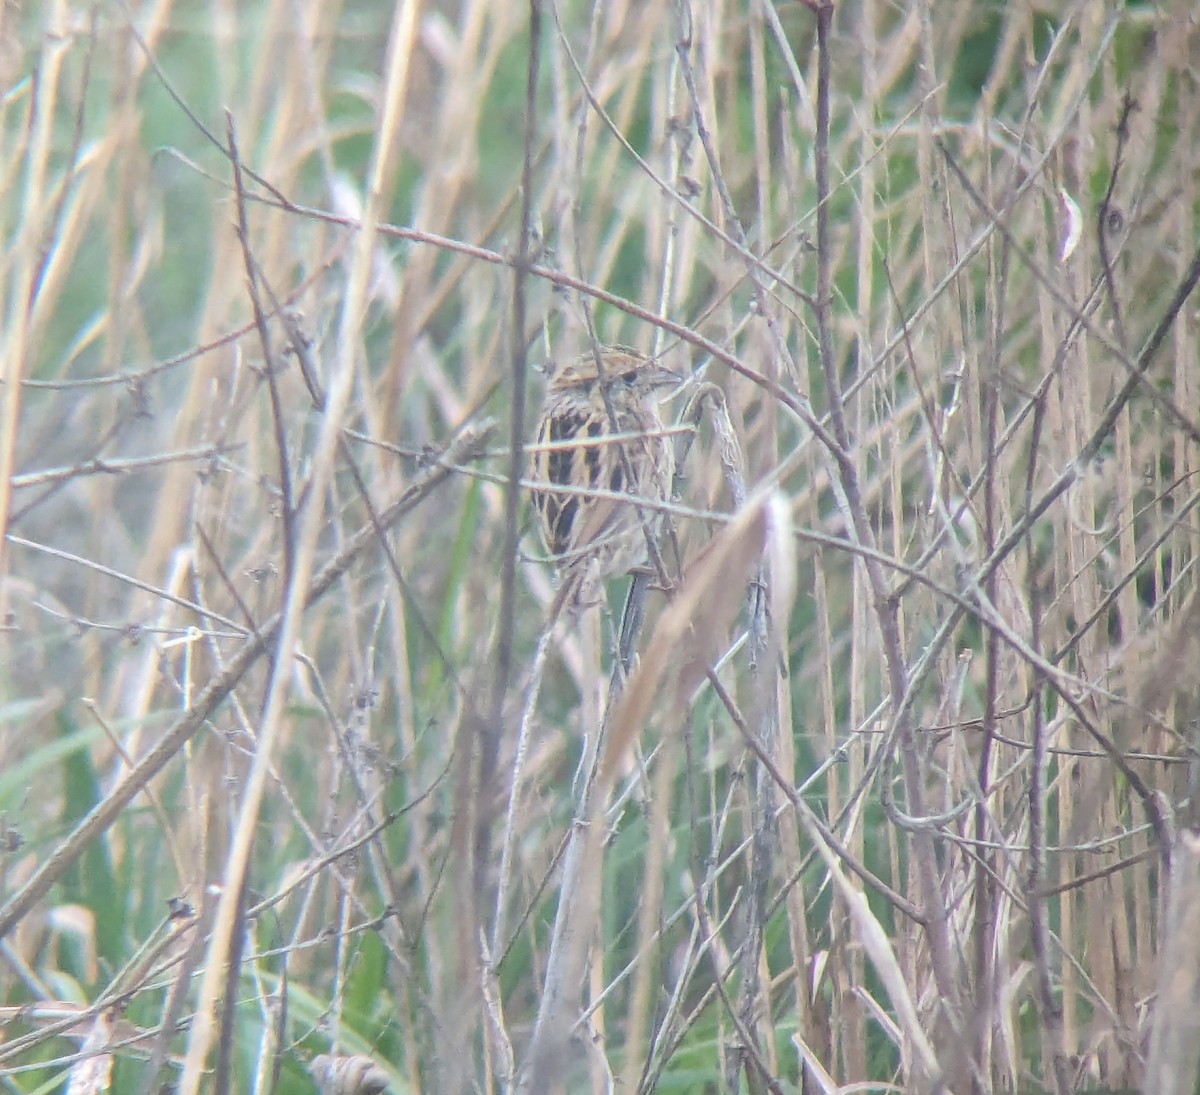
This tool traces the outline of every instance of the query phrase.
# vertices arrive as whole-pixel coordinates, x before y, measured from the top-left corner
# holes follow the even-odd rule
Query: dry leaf
[[[757,492],[688,567],[677,594],[660,618],[640,663],[631,675],[614,716],[601,778],[610,780],[626,750],[644,726],[653,703],[668,688],[679,705],[703,677],[725,641],[728,630],[745,601],[747,584],[765,560],[769,565],[770,613],[775,621],[785,621],[790,610],[795,581],[794,548],[788,503],[777,490]]]
[[[370,1058],[362,1055],[348,1056],[322,1055],[314,1058],[309,1069],[322,1095],[381,1095],[389,1089],[389,1075]]]

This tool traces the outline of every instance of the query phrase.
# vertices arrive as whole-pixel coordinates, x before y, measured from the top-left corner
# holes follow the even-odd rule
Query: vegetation
[[[546,3],[346,0],[267,4],[50,1],[0,7],[0,300],[0,1018],[0,1084],[7,1091],[539,1092],[1194,1091],[1200,1062],[1195,761],[1200,709],[1200,600],[1196,594],[1200,239],[1200,28],[1191,4],[946,2]],[[682,472],[657,575],[610,583],[603,605],[562,611],[529,518],[527,456],[546,363],[597,343],[631,345],[697,377],[671,407]]]

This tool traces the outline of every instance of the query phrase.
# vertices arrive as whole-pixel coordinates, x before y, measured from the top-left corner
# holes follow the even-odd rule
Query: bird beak
[[[660,393],[660,399],[668,399],[687,383],[690,378],[664,366],[655,365],[647,377],[651,387]]]

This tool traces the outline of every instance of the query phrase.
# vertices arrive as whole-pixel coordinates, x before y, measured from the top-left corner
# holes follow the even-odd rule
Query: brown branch
[[[283,618],[277,613],[258,633],[248,638],[224,670],[195,699],[192,706],[170,726],[159,740],[108,795],[89,812],[25,883],[0,909],[0,939],[5,937],[76,861],[91,842],[108,829],[137,794],[208,721],[253,665],[272,648]],[[447,446],[440,460],[436,458],[380,518],[382,528],[391,528],[447,480],[451,472],[447,466],[475,454],[490,439],[490,426],[468,426]],[[338,553],[315,574],[305,595],[306,609],[324,597],[377,538],[376,524],[369,524],[359,529]]]

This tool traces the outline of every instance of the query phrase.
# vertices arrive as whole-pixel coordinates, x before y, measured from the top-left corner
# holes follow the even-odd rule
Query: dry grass
[[[3,357],[0,367],[0,783],[0,1080],[7,1090],[123,1090],[234,1090],[327,1091],[750,1091],[1195,1090],[1200,1002],[1189,915],[1198,810],[1191,783],[1200,708],[1200,599],[1196,596],[1200,158],[1200,26],[1190,4],[841,3],[831,17],[806,3],[544,5],[533,55],[528,4],[170,4],[46,4],[0,8]],[[708,382],[680,412],[687,463],[664,554],[674,590],[634,589],[645,616],[624,686],[612,669],[623,593],[578,621],[553,620],[553,575],[535,557],[519,475],[545,357],[576,353],[594,338],[651,350]]]

